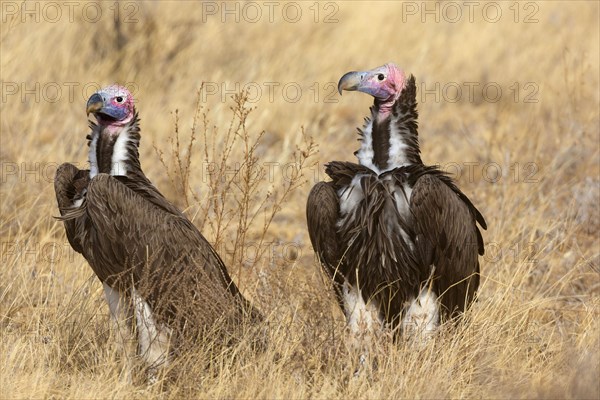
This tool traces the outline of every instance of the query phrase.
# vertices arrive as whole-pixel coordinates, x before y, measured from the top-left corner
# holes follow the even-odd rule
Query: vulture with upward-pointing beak
[[[135,324],[139,353],[149,365],[151,374],[157,367],[165,364],[170,354],[185,337],[200,337],[204,334],[220,334],[212,329],[217,321],[238,324],[243,318],[260,319],[260,314],[247,302],[231,279],[221,258],[193,224],[155,188],[142,171],[138,151],[140,136],[139,120],[132,96],[127,89],[119,86],[110,86],[92,95],[87,104],[87,113],[95,116],[97,124],[91,122],[91,132],[88,136],[90,170],[80,170],[71,164],[65,163],[58,168],[55,180],[56,197],[68,239],[73,249],[84,256],[102,283],[112,317],[123,326],[129,323]]]
[[[432,332],[442,320],[458,316],[472,302],[479,284],[479,256],[484,254],[483,241],[477,223],[486,230],[486,224],[482,215],[449,177],[436,167],[424,165],[421,160],[418,139],[417,109],[415,79],[391,63],[369,71],[347,73],[339,80],[338,89],[364,92],[375,97],[371,113],[360,133],[360,148],[356,153],[358,163],[334,161],[326,164],[326,172],[333,181],[319,183],[311,189],[307,205],[307,219],[310,239],[324,269],[332,279],[338,300],[345,313],[351,330],[356,333],[373,330],[378,326],[418,328],[420,332]]]

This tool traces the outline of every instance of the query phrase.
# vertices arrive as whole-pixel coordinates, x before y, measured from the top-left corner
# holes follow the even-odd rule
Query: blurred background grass
[[[0,271],[0,398],[43,397],[295,397],[484,397],[546,397],[599,398],[599,274],[600,183],[599,170],[599,7],[597,2],[480,2],[471,9],[462,2],[273,2],[100,2],[46,3],[1,1],[0,56],[2,102],[0,127],[2,267]],[[108,314],[100,286],[84,259],[70,250],[57,214],[51,180],[57,165],[68,160],[84,167],[87,160],[85,102],[95,89],[116,82],[130,86],[142,119],[141,161],[146,174],[169,199],[195,218],[207,196],[207,163],[201,152],[206,140],[197,134],[188,183],[201,201],[189,205],[177,190],[153,147],[168,152],[175,129],[174,111],[178,109],[180,133],[189,137],[198,101],[208,119],[208,139],[218,144],[233,118],[231,94],[247,88],[252,111],[245,126],[254,139],[264,130],[257,149],[258,164],[269,169],[256,190],[262,196],[282,194],[298,146],[305,150],[303,131],[320,147],[302,170],[305,184],[290,193],[267,231],[265,256],[250,263],[228,259],[230,271],[243,290],[272,320],[268,355],[226,360],[212,373],[192,368],[166,392],[132,386],[118,379],[113,345],[106,337]],[[307,193],[316,181],[325,179],[322,166],[329,160],[354,160],[356,131],[373,100],[360,94],[337,95],[334,84],[346,71],[373,68],[391,60],[416,76],[419,90],[421,147],[425,164],[437,164],[454,173],[461,187],[488,220],[480,297],[460,331],[443,332],[425,352],[403,343],[381,351],[386,358],[372,374],[352,380],[353,360],[343,349],[343,320],[316,265],[305,226],[304,210]],[[259,218],[248,227],[247,249],[264,232],[263,220]],[[234,222],[225,232],[218,250],[226,254],[237,229]],[[245,148],[239,140],[227,161],[231,167],[244,158]],[[207,227],[203,233],[213,242],[215,233]]]

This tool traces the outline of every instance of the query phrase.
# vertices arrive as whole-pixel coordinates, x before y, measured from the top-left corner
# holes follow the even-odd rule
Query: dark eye
[[[121,103],[123,102],[123,97],[119,96],[115,98],[116,102]]]
[[[384,80],[385,77],[384,74],[378,74],[377,79],[378,77],[379,82],[380,81]]]

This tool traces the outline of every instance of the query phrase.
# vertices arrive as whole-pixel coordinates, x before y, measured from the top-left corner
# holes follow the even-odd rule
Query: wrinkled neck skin
[[[104,135],[111,136],[117,136],[126,128],[128,124],[126,125],[99,125],[98,128],[98,132]]]
[[[374,119],[380,124],[389,118],[392,111],[393,106],[397,99],[397,97],[392,97],[385,100],[381,100],[376,98],[374,102],[374,107],[376,111],[375,115],[373,115]]]

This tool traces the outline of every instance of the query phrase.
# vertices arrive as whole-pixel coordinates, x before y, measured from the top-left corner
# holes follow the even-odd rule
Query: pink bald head
[[[406,76],[403,70],[391,62],[384,65],[368,71],[354,71],[346,73],[340,80],[338,84],[338,90],[341,94],[342,90],[355,91],[360,91],[372,95],[376,100],[380,115],[384,117],[388,115],[394,103],[399,97],[406,84]]]
[[[122,127],[131,122],[134,117],[135,113],[134,101],[133,97],[126,87],[115,85],[111,85],[100,90],[91,96],[87,103],[86,110],[88,114],[93,113],[97,120],[99,125],[114,128]]]

